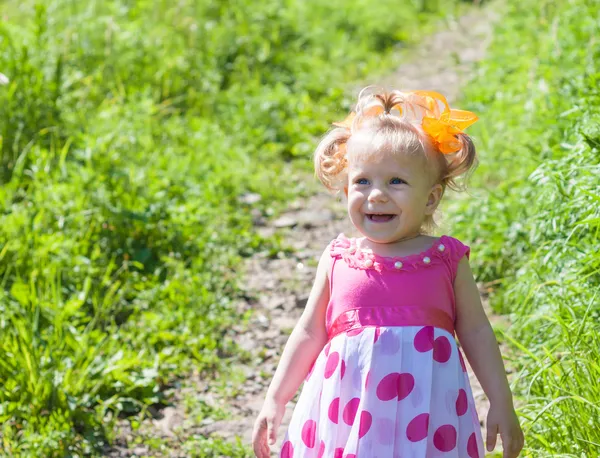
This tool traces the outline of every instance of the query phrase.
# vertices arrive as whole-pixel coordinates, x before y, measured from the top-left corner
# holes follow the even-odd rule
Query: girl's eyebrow
[[[389,173],[392,175],[405,176],[409,176],[409,173],[406,171],[404,170],[400,171],[396,170]]]
[[[403,171],[395,170],[393,171],[386,171],[384,172],[385,174],[390,176],[391,177],[409,177],[411,174],[407,171],[401,170]],[[371,172],[367,170],[363,169],[357,170],[355,169],[350,171],[351,176],[352,175],[361,175],[370,174]]]

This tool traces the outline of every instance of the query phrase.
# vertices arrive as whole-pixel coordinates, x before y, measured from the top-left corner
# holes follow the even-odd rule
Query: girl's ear
[[[428,199],[425,210],[425,215],[432,215],[436,209],[440,202],[443,194],[443,187],[440,183],[436,184],[430,189]]]

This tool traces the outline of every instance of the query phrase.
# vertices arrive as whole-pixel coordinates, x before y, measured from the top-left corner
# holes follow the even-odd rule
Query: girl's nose
[[[374,187],[369,194],[368,199],[371,202],[387,202],[387,198],[386,194],[376,187]]]

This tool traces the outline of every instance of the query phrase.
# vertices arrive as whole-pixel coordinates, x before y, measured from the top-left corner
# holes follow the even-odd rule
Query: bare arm
[[[311,365],[315,360],[327,341],[327,334],[325,324],[325,318],[326,308],[329,301],[329,282],[328,278],[331,261],[328,247],[321,256],[317,269],[315,281],[305,308],[298,322],[294,328],[287,342],[272,381],[267,392],[266,398],[285,404],[291,400],[309,371]]]
[[[491,404],[505,405],[509,402],[512,407],[512,396],[506,376],[502,358],[494,332],[482,306],[478,289],[471,270],[468,260],[465,255],[459,263],[454,284],[457,316],[456,323],[456,332],[460,343],[471,366]]]
[[[506,376],[502,358],[495,335],[483,309],[476,284],[467,259],[463,257],[459,263],[454,284],[457,316],[456,325],[456,332],[468,360],[490,402],[486,425],[487,433],[486,442],[488,451],[492,451],[495,446],[498,433],[502,436],[503,458],[517,458],[524,445],[524,437],[513,404],[513,398]]]
[[[325,323],[326,309],[329,299],[329,281],[328,277],[331,264],[331,259],[328,247],[321,256],[318,266],[315,280],[304,311],[289,338],[285,347],[272,381],[268,389],[263,406],[255,422],[252,435],[252,441],[255,454],[258,458],[269,458],[271,454],[269,446],[275,443],[278,429],[285,411],[285,406],[293,397],[306,376],[311,365],[315,360],[327,341],[327,335]]]

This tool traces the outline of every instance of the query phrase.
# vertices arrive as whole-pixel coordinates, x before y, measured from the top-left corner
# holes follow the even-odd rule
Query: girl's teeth
[[[385,215],[387,214],[381,215],[371,214],[370,216],[369,214],[369,219],[376,222],[384,222],[388,221],[392,219],[394,215]]]

